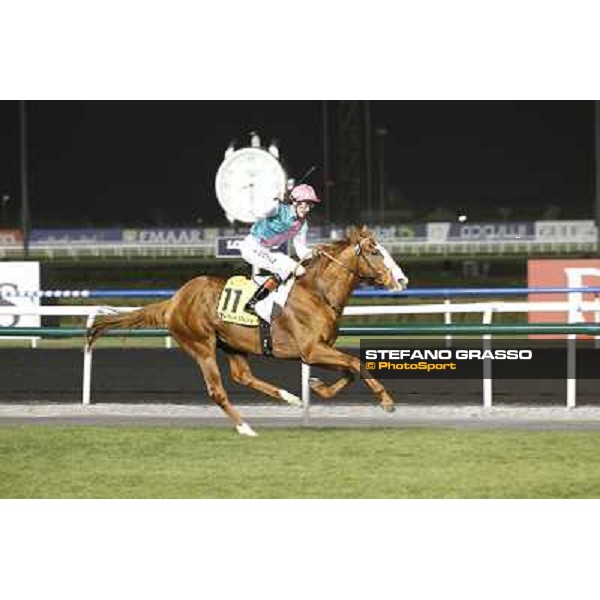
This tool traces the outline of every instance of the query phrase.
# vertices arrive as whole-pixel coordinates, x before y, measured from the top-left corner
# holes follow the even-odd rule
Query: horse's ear
[[[369,229],[367,225],[363,225],[361,228],[359,233],[361,238],[369,237],[373,237],[373,232]]]
[[[357,227],[353,226],[351,226],[347,233],[347,239],[348,239],[350,243],[357,243],[357,239],[358,239],[360,235],[360,231]]]

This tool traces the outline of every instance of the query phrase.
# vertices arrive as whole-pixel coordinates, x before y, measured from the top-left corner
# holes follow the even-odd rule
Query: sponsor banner
[[[40,271],[38,262],[30,261],[26,262],[0,262],[0,306],[4,307],[15,306],[25,307],[38,306],[40,302],[38,297],[13,296],[15,294],[26,292],[36,292],[40,290]],[[0,327],[39,327],[41,323],[41,316],[31,315],[0,315]]]
[[[221,227],[217,229],[217,237],[239,236],[243,236],[248,234],[251,228],[247,225],[242,226],[233,226]]]
[[[57,244],[70,244],[74,243],[83,244],[87,243],[92,244],[107,242],[123,242],[122,229],[33,229],[30,233],[30,243],[33,245],[38,244],[42,245]]]
[[[365,369],[363,378],[392,379],[483,379],[484,365],[491,367],[491,374],[494,380],[509,379],[552,379],[563,380],[567,378],[567,343],[555,340],[491,339],[489,347],[484,347],[482,340],[453,340],[453,348],[447,348],[445,338],[422,340],[360,340],[360,356]],[[583,379],[600,379],[600,371],[597,367],[600,356],[600,350],[596,349],[591,339],[577,344],[577,366],[576,377]]]
[[[561,260],[547,259],[530,259],[528,263],[528,287],[560,287],[567,288],[600,287],[600,259],[565,259]],[[548,322],[565,323],[583,320],[587,322],[594,322],[594,314],[590,312],[582,313],[574,311],[566,311],[562,312],[529,312],[529,323]],[[570,299],[575,302],[584,301],[594,301],[598,294],[577,292],[575,293],[529,294],[529,302],[536,302],[553,301],[564,302]],[[541,337],[531,335],[532,339]],[[566,336],[552,336],[564,338]]]
[[[219,228],[213,227],[205,227],[207,228],[203,228],[203,237],[205,241],[214,241],[220,234]]]
[[[226,237],[221,237],[216,240],[215,255],[216,258],[241,258],[241,253],[239,249],[239,245],[246,236],[228,236]],[[287,242],[276,250],[285,254],[288,254],[288,245]]]
[[[203,234],[203,239],[206,241],[214,241],[219,237],[240,236],[244,236],[248,234],[250,229],[248,226],[242,226],[240,227],[208,227],[202,228]]]
[[[574,221],[547,221],[500,223],[458,223],[448,222],[426,223],[425,228],[425,234],[428,241],[438,243],[452,241],[488,240],[500,241],[517,240],[529,240],[555,242],[594,242],[596,238],[596,227],[593,220],[576,220]]]
[[[425,239],[427,236],[427,226],[423,223],[418,224],[386,225],[375,225],[371,227],[379,240],[394,239],[404,239],[408,240],[413,239]]]
[[[198,243],[204,240],[203,229],[199,228],[149,228],[145,229],[123,229],[123,241],[126,243],[134,243],[142,245],[147,244],[165,244],[182,245]]]
[[[216,243],[215,256],[218,258],[237,258],[241,257],[239,245],[244,238],[243,236],[228,236],[226,237],[221,237],[217,238]]]
[[[535,221],[535,237],[536,241],[561,242],[595,242],[597,238],[597,232],[595,223],[591,220],[578,220],[574,221]]]
[[[428,242],[437,243],[443,243],[448,241],[451,224],[450,222],[437,222],[433,223],[426,223],[426,238]]]
[[[504,241],[505,240],[524,240],[533,239],[535,226],[533,222],[517,222],[513,223],[453,223],[449,224],[447,240],[451,241],[490,240]]]
[[[0,229],[0,246],[8,246],[17,245],[19,246],[23,244],[23,240],[22,231],[15,229]]]

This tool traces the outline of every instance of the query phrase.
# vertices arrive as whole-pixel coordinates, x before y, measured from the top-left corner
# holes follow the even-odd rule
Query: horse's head
[[[350,233],[349,240],[354,246],[354,250],[357,256],[357,271],[360,279],[371,279],[377,284],[391,290],[404,290],[408,285],[408,279],[402,270],[389,253],[376,239],[373,233],[364,226],[360,229],[355,229]]]

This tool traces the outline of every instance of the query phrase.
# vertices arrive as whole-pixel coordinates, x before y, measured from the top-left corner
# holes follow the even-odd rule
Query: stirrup
[[[244,311],[252,315],[257,316],[256,312],[255,307],[257,301],[252,298],[246,303],[244,307]]]
[[[270,290],[266,285],[266,280],[254,293],[253,295],[244,306],[244,311],[256,316],[255,305],[260,301],[266,298],[274,290]],[[276,277],[272,276],[276,283],[279,283]]]
[[[244,307],[244,311],[256,316],[256,312],[255,307],[257,303],[267,297],[269,292],[267,289],[261,286],[256,290],[254,294],[247,302]]]
[[[248,300],[244,307],[244,311],[252,315],[258,316],[255,307],[258,302],[266,298],[269,292],[265,289],[259,288],[255,294]],[[265,291],[268,293],[259,295],[259,292],[264,292]]]

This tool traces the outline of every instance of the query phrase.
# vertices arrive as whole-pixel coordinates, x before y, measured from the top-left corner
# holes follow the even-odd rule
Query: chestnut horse
[[[388,289],[403,289],[408,281],[400,268],[367,228],[353,228],[345,240],[318,247],[314,257],[306,266],[306,274],[295,282],[283,311],[272,323],[273,357],[287,359],[301,359],[304,363],[341,371],[344,375],[330,386],[316,379],[311,381],[311,388],[323,398],[331,398],[348,385],[363,369],[360,360],[333,347],[338,334],[338,322],[351,293],[360,280],[369,280]],[[104,331],[114,328],[166,327],[182,349],[196,361],[202,371],[210,398],[227,414],[241,435],[257,435],[231,404],[221,379],[216,357],[217,345],[228,354],[232,379],[236,382],[297,406],[302,406],[298,397],[254,376],[247,362],[247,354],[262,354],[258,328],[222,322],[217,313],[218,300],[225,283],[224,279],[200,275],[184,285],[168,300],[151,304],[132,312],[97,317],[87,334],[90,347]],[[389,412],[394,411],[394,401],[380,382],[368,375],[364,380],[374,393],[383,409]]]

